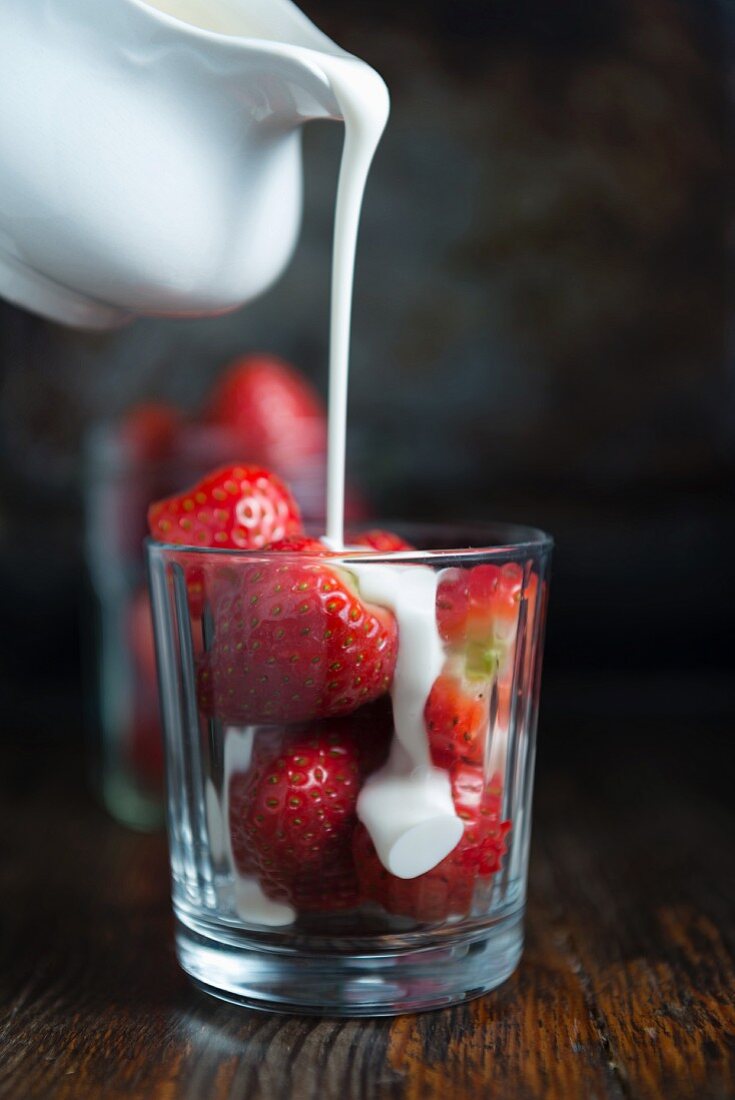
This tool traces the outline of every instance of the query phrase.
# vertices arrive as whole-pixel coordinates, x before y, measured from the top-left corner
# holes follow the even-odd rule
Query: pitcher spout
[[[215,67],[224,76],[227,69],[226,56],[238,51],[248,76],[241,82],[239,99],[254,97],[253,114],[262,121],[268,116],[272,124],[283,127],[318,118],[344,120],[344,108],[339,72],[359,67],[373,73],[365,64],[341,48],[314,25],[291,0],[126,0],[130,5],[147,10],[156,20],[164,23],[169,31],[177,30],[197,44],[199,50],[210,49],[216,58]],[[373,74],[383,88],[378,94],[388,97],[381,78]]]

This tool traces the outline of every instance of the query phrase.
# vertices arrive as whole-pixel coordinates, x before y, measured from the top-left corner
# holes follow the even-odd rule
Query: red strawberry
[[[442,638],[452,646],[473,646],[478,648],[477,657],[483,649],[488,649],[491,661],[493,651],[502,649],[514,640],[524,579],[523,569],[518,563],[509,563],[502,566],[491,564],[478,565],[470,569],[448,569],[443,575],[437,591],[437,620]]]
[[[202,711],[232,725],[255,723],[290,723],[346,714],[384,694],[391,683],[397,654],[397,625],[387,610],[362,601],[351,575],[327,562],[292,559],[279,564],[257,562],[213,570],[207,581],[215,634],[210,648],[199,662],[199,703]]]
[[[434,762],[439,766],[446,766],[456,759],[479,763],[483,758],[489,723],[489,705],[494,685],[497,684],[498,720],[506,724],[510,710],[515,645],[525,573],[519,564],[509,563],[505,565],[485,564],[468,569],[450,569],[443,572],[437,592],[437,622],[442,639],[451,647],[450,663],[451,677],[444,675],[437,680],[425,712]]]
[[[147,703],[137,703],[127,740],[127,753],[128,763],[137,782],[141,785],[160,793],[164,778],[164,755],[163,736],[158,715],[157,704],[151,708]]]
[[[282,481],[266,469],[260,466],[232,465],[213,471],[189,490],[152,504],[147,512],[151,537],[164,542],[209,547],[240,549],[259,549],[271,542],[302,531],[298,506]]]
[[[333,556],[333,552],[319,540],[306,535],[297,534],[272,542],[266,547],[267,551],[298,553],[307,553],[322,556]]]
[[[128,455],[136,461],[143,462],[154,462],[167,458],[171,452],[177,437],[183,426],[183,417],[179,410],[167,404],[155,402],[147,402],[133,406],[125,415],[120,426],[119,437]]]
[[[424,716],[433,762],[437,767],[448,768],[459,760],[479,765],[483,762],[489,724],[489,711],[492,682],[485,678],[473,680],[463,675],[460,662],[449,662],[442,673],[435,681],[425,706]]]
[[[386,553],[412,550],[416,548],[399,536],[391,532],[378,529],[372,529],[358,534],[350,533],[346,536],[347,545],[363,546]]]
[[[344,909],[355,905],[359,899],[350,842],[357,821],[355,809],[361,782],[367,771],[367,759],[361,748],[362,741],[345,721],[325,722],[286,738],[279,751],[256,752],[249,771],[232,776],[230,785],[229,812],[232,849],[236,864],[241,873],[257,874],[266,893],[275,898],[289,901],[299,911]]]
[[[241,439],[251,453],[258,455],[262,462],[287,468],[302,459],[324,453],[326,437],[326,418],[323,404],[319,396],[305,378],[290,365],[274,356],[260,354],[247,356],[234,362],[226,371],[216,386],[205,414],[206,419],[230,431]]]
[[[388,872],[381,864],[366,829],[359,823],[353,838],[353,850],[362,899],[379,902],[388,912],[423,922],[443,921],[450,916],[467,916],[471,908],[475,889],[479,881],[487,883],[500,867],[505,848],[505,837],[510,828],[510,822],[500,822],[501,792],[499,778],[495,776],[485,789],[481,770],[463,764],[452,771],[452,788],[457,813],[465,822],[464,834],[455,849],[432,870],[413,879],[401,879]]]
[[[350,533],[346,535],[346,544],[351,547],[362,547],[386,553],[416,549],[397,535],[383,530],[374,529],[360,534]],[[305,535],[287,537],[271,544],[266,549],[276,551],[303,552],[311,552],[326,556],[334,555],[336,552],[329,549],[319,540]]]
[[[538,598],[538,578],[533,572],[525,579],[523,567],[517,563],[508,563],[502,566],[486,564],[467,570],[452,569],[444,572],[437,593],[437,619],[441,636],[452,648],[452,661],[464,661],[465,681],[486,681],[488,695],[495,689],[497,694],[497,723],[507,729],[510,719],[516,643],[522,605],[528,607],[525,630],[529,640],[526,650],[526,677],[530,673],[529,662],[532,652],[531,640]],[[466,692],[465,706],[469,708],[471,692]]]

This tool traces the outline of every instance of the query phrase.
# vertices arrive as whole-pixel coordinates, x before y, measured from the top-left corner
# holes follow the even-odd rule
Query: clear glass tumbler
[[[233,552],[148,543],[148,556],[165,736],[168,817],[178,958],[198,986],[228,1001],[270,1010],[353,1016],[396,1014],[444,1006],[486,993],[512,974],[522,951],[535,742],[551,540],[535,529],[500,526],[469,530],[400,530],[418,550],[392,552]]]

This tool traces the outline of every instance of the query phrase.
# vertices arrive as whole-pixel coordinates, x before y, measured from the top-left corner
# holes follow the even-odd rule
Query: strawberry
[[[238,549],[259,549],[271,542],[302,531],[298,506],[282,481],[268,470],[260,466],[234,465],[220,468],[209,474],[189,490],[152,504],[148,512],[149,529],[153,538],[165,542],[210,547]]]
[[[465,663],[466,680],[475,681],[482,678],[495,679],[497,695],[497,723],[504,728],[508,727],[512,702],[515,651],[522,604],[528,609],[524,629],[527,639],[523,674],[527,679],[531,673],[530,663],[534,652],[532,641],[539,594],[538,576],[531,572],[526,579],[521,564],[509,563],[503,566],[482,565],[467,571],[447,570],[444,574],[437,593],[437,620],[442,637],[451,647],[454,658],[461,654]]]
[[[508,563],[502,566],[485,563],[466,570],[450,568],[444,572],[437,592],[437,620],[441,636],[450,646],[464,648],[468,654],[468,659],[479,673],[484,668],[489,674],[503,658],[514,641],[524,580],[523,568],[517,563]]]
[[[277,899],[286,900],[302,911],[346,909],[357,904],[358,894],[351,848],[352,834],[357,822],[355,808],[361,782],[376,759],[363,751],[363,740],[355,731],[352,721],[332,720],[287,736],[278,750],[256,751],[248,772],[235,774],[230,781],[229,824],[233,856],[238,869],[244,874],[257,874],[266,893]],[[364,745],[371,746],[371,736],[363,729]]]
[[[271,355],[259,354],[244,357],[231,364],[217,384],[204,415],[206,420],[235,434],[250,451],[267,464],[288,468],[302,460],[324,452],[326,437],[326,418],[323,403],[316,392],[303,376],[287,363]]]
[[[127,455],[139,462],[153,462],[162,460],[168,457],[172,451],[178,434],[183,426],[183,417],[179,410],[167,404],[155,402],[146,402],[133,406],[125,415],[120,425],[119,436]]]
[[[300,533],[301,523],[298,506],[283,482],[268,470],[258,466],[236,465],[220,468],[209,474],[188,491],[154,503],[148,508],[148,523],[151,536],[155,539],[171,543],[233,549],[260,549],[273,540]],[[201,563],[192,555],[193,560],[185,568],[190,610],[194,617],[201,615],[203,595],[203,571]]]
[[[114,456],[114,465],[120,464],[114,477],[106,473],[92,479],[92,488],[95,502],[92,514],[104,546],[125,561],[136,560],[140,557],[142,543],[147,533],[146,514],[150,500],[170,489],[171,462],[178,457],[185,428],[183,418],[177,409],[166,404],[150,402],[135,405],[124,414],[109,441],[106,432],[102,439],[104,450],[99,454],[104,466],[108,453]],[[111,441],[114,450],[107,452]]]
[[[471,679],[463,674],[460,662],[450,660],[434,683],[424,708],[424,717],[433,763],[438,767],[447,768],[459,760],[479,765],[483,761],[489,725],[489,709],[492,684],[485,678]]]
[[[280,564],[257,562],[212,570],[206,583],[214,624],[214,636],[209,649],[200,659],[197,679],[200,710],[231,725],[298,722],[346,714],[384,694],[391,683],[397,654],[397,626],[391,612],[362,601],[352,576],[324,561],[292,558]]]
[[[502,565],[482,564],[466,570],[448,569],[442,573],[437,592],[437,622],[440,634],[449,650],[448,662],[434,685],[425,709],[425,718],[434,764],[446,768],[458,760],[479,764],[484,758],[490,720],[490,700],[495,690],[497,701],[497,720],[507,725],[510,711],[515,646],[525,573],[518,563]]]
[[[346,546],[364,548],[386,553],[416,549],[399,536],[391,532],[375,529],[360,534],[350,533],[346,535]],[[306,535],[296,535],[273,542],[266,549],[274,551],[305,552],[316,553],[322,556],[328,556],[336,554],[319,540]]]
[[[478,883],[488,883],[500,867],[510,822],[500,822],[501,788],[497,775],[485,788],[482,770],[468,765],[458,765],[451,772],[453,796],[457,812],[465,824],[463,836],[453,851],[433,869],[418,877],[408,880],[395,877],[382,866],[366,829],[359,823],[353,838],[353,852],[362,899],[378,902],[389,912],[423,922],[437,922],[452,916],[458,917],[467,916],[471,909],[475,888]]]
[[[147,703],[139,701],[136,705],[127,740],[127,760],[135,779],[139,784],[160,794],[164,779],[164,753],[163,736],[158,715],[157,704],[151,709]]]
[[[414,550],[414,547],[399,536],[391,532],[378,529],[372,529],[358,534],[350,533],[346,536],[346,543],[351,546],[363,546],[378,551],[387,553]]]
[[[266,547],[266,551],[297,553],[307,553],[320,556],[333,556],[333,552],[318,539],[304,534],[296,534],[272,542]]]

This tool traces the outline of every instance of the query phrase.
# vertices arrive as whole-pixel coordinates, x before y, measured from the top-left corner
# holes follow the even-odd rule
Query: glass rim
[[[435,562],[450,559],[468,560],[513,557],[550,552],[554,546],[554,538],[539,528],[511,523],[493,522],[474,524],[450,523],[436,524],[381,520],[360,524],[361,529],[367,531],[379,529],[396,530],[409,536],[413,533],[431,537],[432,533],[445,535],[454,532],[466,534],[469,538],[482,540],[480,545],[460,546],[448,548],[387,551],[363,547],[333,552],[329,559],[333,562],[346,561],[356,562],[361,561],[403,563]],[[282,562],[286,559],[324,561],[324,557],[315,552],[242,548],[210,547],[191,544],[163,542],[148,536],[144,543],[147,553],[167,552],[234,559]],[[497,535],[502,532],[508,539],[502,542],[492,536],[493,531]]]

